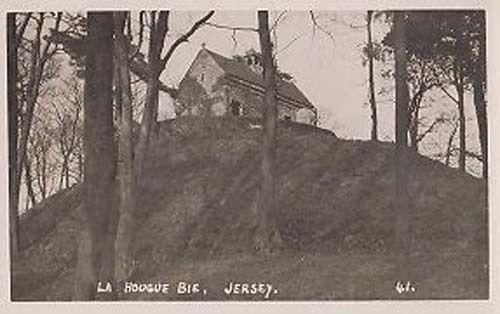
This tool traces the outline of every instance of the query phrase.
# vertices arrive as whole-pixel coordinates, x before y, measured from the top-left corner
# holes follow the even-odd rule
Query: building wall
[[[225,104],[218,105],[216,110],[212,110],[220,113],[217,115],[227,114],[231,114],[230,107],[231,101],[235,100],[240,103],[243,109],[242,115],[244,116],[257,118],[262,116],[263,110],[264,109],[263,104],[264,99],[263,95],[250,89],[226,80],[221,86],[224,96]],[[297,121],[297,113],[298,109],[291,106],[282,101],[278,101],[278,118],[284,120],[286,116],[292,121]],[[223,107],[225,106],[225,110],[219,107]]]
[[[296,116],[296,122],[314,125],[316,125],[317,121],[317,116],[316,112],[310,109],[306,108],[302,108],[297,111]]]
[[[222,70],[212,58],[205,50],[201,50],[191,65],[182,81],[180,83],[176,106],[176,115],[189,115],[187,114],[200,115],[210,109],[205,107],[209,107],[215,102],[221,102],[221,96],[219,91],[215,91],[215,87],[220,78],[224,73]]]
[[[223,70],[217,64],[206,51],[202,50],[197,57],[189,69],[185,78],[181,84],[178,98],[180,103],[184,102],[186,104],[180,104],[181,110],[176,114],[181,115],[191,114],[198,115],[208,112],[216,116],[220,116],[228,114],[232,114],[230,105],[232,101],[237,101],[241,106],[243,116],[257,118],[262,116],[263,110],[263,95],[259,93],[241,85],[225,79]],[[278,102],[278,118],[283,120],[288,116],[291,121],[313,124],[311,116],[315,116],[314,112],[308,109],[297,109],[280,100]],[[191,84],[183,84],[189,80]],[[185,88],[182,86],[190,86]],[[204,106],[207,107],[205,111]]]
[[[194,79],[205,89],[207,93],[210,97],[214,96],[214,88],[217,83],[219,79],[224,73],[223,71],[212,58],[205,50],[201,50],[198,56],[197,56],[186,74],[186,77]]]

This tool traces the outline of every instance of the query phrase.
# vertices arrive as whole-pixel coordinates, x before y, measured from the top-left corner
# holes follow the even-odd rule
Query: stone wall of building
[[[223,110],[224,104],[217,105],[217,109],[212,111],[219,113],[217,115],[228,114],[232,114],[231,109],[231,104],[234,102],[240,103],[242,110],[241,115],[249,117],[261,117],[264,109],[263,104],[264,99],[262,94],[236,83],[229,81],[227,81],[220,85],[223,92],[226,108]],[[298,109],[282,101],[278,101],[278,118],[283,120],[288,119],[292,121],[297,121],[297,113]]]
[[[196,115],[211,114],[216,116],[220,116],[228,114],[257,118],[261,117],[263,112],[263,94],[250,88],[226,79],[225,74],[208,52],[202,50],[190,67],[184,79],[180,84],[178,98],[176,102],[176,115]],[[315,117],[315,113],[311,110],[306,108],[300,109],[289,104],[281,100],[278,100],[278,118],[281,120],[288,120],[311,124]]]

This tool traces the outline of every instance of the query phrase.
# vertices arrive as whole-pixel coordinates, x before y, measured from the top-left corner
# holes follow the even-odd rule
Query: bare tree
[[[456,119],[455,122],[451,132],[448,140],[447,145],[445,156],[445,165],[449,167],[450,165],[450,161],[453,154],[453,143],[456,133],[458,129],[458,122]]]
[[[456,89],[457,95],[458,96],[457,101],[459,116],[459,149],[460,147],[459,156],[459,168],[462,172],[466,171],[465,167],[466,163],[466,125],[465,108],[464,95],[465,91],[464,86],[464,67],[463,63],[462,58],[458,53],[457,57],[453,65],[453,73],[454,81],[453,83]]]
[[[49,191],[48,177],[54,169],[49,169],[49,152],[53,143],[50,134],[42,127],[36,127],[30,139],[30,149],[27,160],[30,163],[34,163],[34,170],[35,178],[33,179],[36,183],[41,199],[44,200],[48,195]],[[30,171],[27,163],[26,173]]]
[[[373,11],[368,9],[366,18],[367,32],[367,55],[368,59],[369,83],[369,99],[371,111],[372,126],[371,131],[371,141],[378,141],[378,135],[377,128],[378,130],[377,107],[375,95],[374,70],[374,47],[372,37],[372,23]]]
[[[409,103],[409,107],[408,111],[409,117],[409,127],[410,147],[413,152],[418,153],[419,148],[419,144],[423,139],[427,135],[433,131],[437,125],[443,121],[444,119],[438,118],[429,126],[423,132],[419,132],[421,124],[421,111],[424,98],[427,92],[438,86],[442,86],[441,79],[442,73],[439,72],[434,61],[431,59],[420,56],[419,58],[415,57],[410,57],[407,63],[408,73]]]
[[[57,143],[59,155],[61,159],[61,169],[59,183],[59,189],[69,188],[71,184],[70,180],[70,176],[72,161],[76,157],[76,152],[81,144],[81,117],[83,106],[83,99],[82,91],[79,79],[69,81],[64,79],[64,86],[55,96],[55,100],[52,104],[53,111],[54,131],[54,137]]]
[[[74,300],[94,300],[98,280],[111,281],[113,276],[113,246],[108,244],[113,243],[114,233],[112,229],[113,211],[114,206],[113,199],[116,170],[116,147],[114,139],[113,116],[113,98],[112,94],[113,74],[113,13],[107,12],[88,12],[87,25],[88,32],[84,94],[84,143],[85,157],[82,214],[82,229],[78,249],[78,263],[74,283]]]
[[[477,47],[477,54],[474,59],[472,81],[473,88],[474,102],[479,131],[479,137],[481,146],[482,164],[482,175],[486,180],[488,177],[488,134],[487,105],[485,97],[486,89],[486,45],[485,12],[473,12],[473,15],[477,29],[477,38],[475,42]]]
[[[39,13],[36,19],[35,37],[31,42],[30,52],[31,50],[31,62],[28,71],[28,76],[24,94],[25,104],[24,116],[22,121],[21,132],[18,147],[18,157],[16,174],[18,178],[14,181],[19,187],[22,170],[24,166],[27,152],[27,146],[33,119],[35,108],[39,95],[41,84],[44,80],[44,71],[48,61],[56,54],[58,50],[56,46],[51,44],[51,42],[46,42],[44,46],[42,41],[43,33],[43,29],[47,13]],[[62,14],[57,12],[56,16],[54,29],[57,30],[59,29]],[[17,195],[13,202],[18,203],[19,193]]]
[[[259,196],[258,211],[258,222],[257,231],[255,237],[255,245],[256,249],[264,252],[268,252],[281,245],[282,240],[279,229],[276,224],[277,218],[277,206],[275,186],[275,175],[277,116],[277,104],[275,67],[273,59],[272,48],[269,29],[268,15],[268,11],[258,11],[258,30],[261,48],[265,90],[264,99],[263,129],[262,148],[262,162],[261,166],[262,180]]]
[[[394,36],[395,62],[396,107],[395,121],[396,155],[396,181],[395,194],[396,230],[396,242],[398,255],[397,268],[397,275],[401,278],[408,278],[410,236],[409,233],[409,199],[407,187],[408,183],[408,159],[407,152],[408,112],[408,106],[409,98],[407,82],[407,66],[405,16],[404,11],[395,11],[393,24]]]
[[[27,204],[25,210],[29,210],[29,203],[31,202],[31,206],[35,206],[37,202],[36,196],[33,187],[33,181],[31,173],[32,173],[31,168],[31,162],[27,157],[25,160],[25,172],[24,170],[25,176],[25,182],[28,198],[26,204]]]
[[[119,285],[129,277],[131,263],[130,250],[133,235],[134,209],[136,205],[135,199],[135,185],[133,155],[132,126],[132,98],[129,59],[130,55],[130,35],[128,38],[123,32],[126,21],[131,17],[128,12],[114,13],[115,44],[114,48],[116,76],[115,83],[115,90],[117,94],[116,100],[118,100],[117,106],[120,107],[119,126],[118,169],[119,187],[120,191],[119,196],[119,216],[114,249],[115,253],[115,260],[114,279]],[[130,26],[130,21],[126,23]]]
[[[150,28],[151,30],[148,51],[148,58],[147,65],[148,73],[146,97],[142,120],[140,129],[139,138],[135,151],[135,162],[136,180],[140,180],[143,172],[145,157],[147,155],[151,131],[156,119],[159,93],[159,78],[176,49],[183,43],[187,42],[191,36],[211,18],[215,12],[210,11],[192,25],[189,30],[174,41],[162,58],[162,53],[165,39],[169,29],[169,11],[160,11],[157,17],[155,10],[150,13]]]
[[[17,65],[18,61],[18,37],[16,25],[16,13],[7,13],[8,56],[7,71],[8,87],[8,123],[9,145],[9,225],[10,247],[10,256],[13,257],[17,255],[19,246],[18,237],[18,214],[19,192],[19,187],[17,171],[17,142],[18,114],[17,83],[18,69]]]

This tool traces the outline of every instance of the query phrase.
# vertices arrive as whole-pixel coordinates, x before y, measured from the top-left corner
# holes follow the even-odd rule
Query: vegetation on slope
[[[271,256],[260,255],[252,249],[252,235],[256,228],[255,211],[259,174],[259,148],[261,129],[253,127],[258,121],[231,118],[203,119],[186,117],[161,123],[153,140],[145,171],[147,175],[140,189],[136,233],[134,239],[134,267],[130,280],[137,282],[156,282],[197,281],[207,288],[208,294],[184,297],[173,294],[129,294],[128,298],[191,299],[249,299],[249,296],[225,296],[222,291],[227,282],[240,280],[268,282],[280,290],[272,299],[295,299],[434,298],[488,298],[487,216],[486,185],[483,181],[418,155],[413,155],[409,172],[412,213],[412,266],[415,270],[417,292],[404,296],[395,293],[394,282],[408,278],[395,278],[393,254],[395,213],[393,202],[395,190],[393,143],[341,140],[328,131],[292,123],[281,123],[278,135],[277,166],[280,227],[284,244],[283,250]],[[26,248],[13,264],[13,299],[18,300],[69,300],[71,296],[73,272],[76,261],[76,245],[79,229],[79,187],[76,186],[51,198],[21,219],[21,245]]]

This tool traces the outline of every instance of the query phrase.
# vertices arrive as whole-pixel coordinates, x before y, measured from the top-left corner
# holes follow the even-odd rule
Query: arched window
[[[232,99],[234,100],[231,101],[230,108],[232,115],[237,116],[241,116],[242,114],[242,107],[240,103],[236,100]]]

